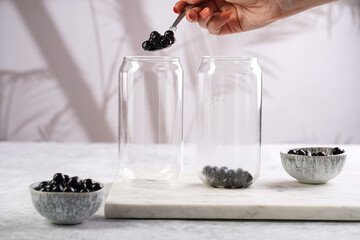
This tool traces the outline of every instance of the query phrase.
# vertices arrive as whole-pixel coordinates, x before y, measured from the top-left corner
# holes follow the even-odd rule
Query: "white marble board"
[[[322,185],[307,185],[288,178],[275,177],[271,174],[262,177],[248,189],[219,189],[208,187],[201,183],[195,174],[187,173],[182,175],[178,184],[168,187],[152,185],[134,186],[124,183],[119,176],[114,183],[105,204],[105,218],[142,218],[199,219],[259,219],[316,220],[349,220],[356,221],[360,220],[360,192],[348,186],[346,178],[339,178]]]
[[[279,151],[286,147],[282,145],[272,145],[262,147],[262,164],[259,179],[250,187],[246,189],[218,189],[205,186],[195,174],[191,165],[195,160],[191,151],[185,151],[185,171],[181,176],[177,184],[170,186],[145,185],[135,186],[125,183],[120,177],[116,177],[105,204],[105,218],[138,218],[203,219],[272,219],[295,220],[330,220],[360,221],[360,148],[356,145],[343,145],[348,154],[344,168],[339,176],[325,184],[319,185],[311,185],[299,183],[285,172],[281,164]]]

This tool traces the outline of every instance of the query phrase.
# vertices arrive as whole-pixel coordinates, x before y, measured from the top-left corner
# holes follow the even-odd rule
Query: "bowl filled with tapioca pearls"
[[[52,179],[31,184],[29,188],[33,204],[38,213],[53,223],[60,224],[77,224],[81,223],[91,216],[100,208],[104,193],[104,184],[100,182],[92,180],[91,178],[82,179],[77,176],[70,177],[69,175],[58,173],[54,174]]]
[[[297,180],[302,183],[311,184],[323,184],[334,178],[340,174],[344,166],[346,160],[347,154],[345,150],[338,147],[306,147],[302,148],[298,148],[286,149],[280,152],[282,165],[287,173],[291,176]]]

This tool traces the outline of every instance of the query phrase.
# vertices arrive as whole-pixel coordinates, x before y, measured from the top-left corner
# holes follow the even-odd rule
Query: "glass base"
[[[121,176],[127,181],[134,183],[139,183],[139,182],[144,184],[148,183],[159,182],[169,183],[170,182],[175,181],[179,178],[180,172],[180,170],[172,170],[166,169],[162,170],[148,169],[133,169],[125,168],[120,171]]]

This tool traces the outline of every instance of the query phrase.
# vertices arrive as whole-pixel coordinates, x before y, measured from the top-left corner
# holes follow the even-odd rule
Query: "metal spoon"
[[[170,30],[174,32],[175,30],[176,32],[177,26],[184,17],[187,11],[194,7],[197,4],[188,4],[190,5],[186,5],[182,11],[176,19],[169,29]]]

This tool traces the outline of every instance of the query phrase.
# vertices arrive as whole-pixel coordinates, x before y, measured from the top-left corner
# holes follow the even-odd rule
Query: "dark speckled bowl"
[[[331,155],[333,148],[327,147],[306,147],[302,148],[297,148],[293,150],[304,149],[302,150],[307,150],[313,153],[322,151],[330,156],[302,156],[300,155],[288,154],[289,149],[280,152],[282,164],[287,173],[302,183],[313,184],[323,184],[339,175],[343,168],[345,163],[346,157],[346,152],[338,155]]]
[[[81,223],[94,214],[100,207],[102,202],[104,191],[104,186],[101,182],[102,189],[92,192],[77,193],[61,192],[41,192],[33,189],[40,184],[38,183],[34,183],[29,186],[32,200],[33,204],[35,208],[41,215],[49,220],[54,223],[59,224],[77,224]]]

